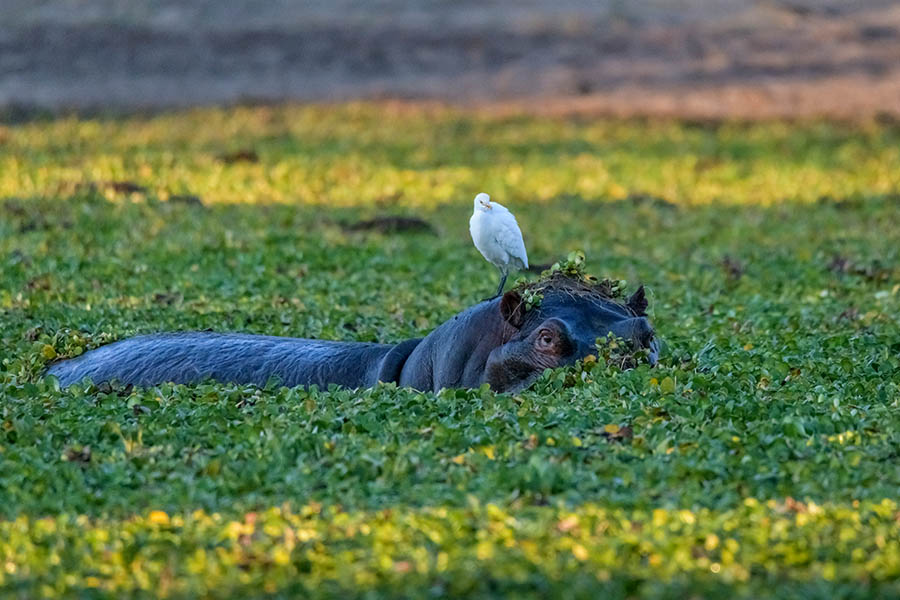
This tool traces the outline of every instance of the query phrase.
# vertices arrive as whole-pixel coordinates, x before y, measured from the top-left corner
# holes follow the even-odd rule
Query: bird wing
[[[508,212],[501,216],[504,218],[497,219],[492,230],[495,242],[509,254],[511,261],[516,258],[521,264],[520,268],[528,268],[528,262],[527,255],[522,235],[515,218],[511,213]]]

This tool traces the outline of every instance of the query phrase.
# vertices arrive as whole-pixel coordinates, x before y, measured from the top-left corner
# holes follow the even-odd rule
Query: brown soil
[[[900,116],[900,6],[894,0],[647,0],[640,2],[572,0],[505,2],[406,3],[395,0],[367,4],[344,0],[277,3],[259,1],[95,0],[75,3],[65,0],[6,0],[0,12],[0,103],[8,114],[28,114],[8,107],[135,110],[254,101],[339,101],[357,98],[447,102],[504,112],[672,116],[702,119],[809,117],[857,118],[884,115]]]

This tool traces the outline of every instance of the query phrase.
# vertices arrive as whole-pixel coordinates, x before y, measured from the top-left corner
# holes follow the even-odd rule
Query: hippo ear
[[[645,316],[648,303],[645,294],[644,286],[642,284],[628,299],[626,305],[638,316]]]
[[[513,290],[504,294],[500,302],[500,311],[503,318],[511,325],[517,329],[521,328],[525,317],[525,304],[518,292]]]

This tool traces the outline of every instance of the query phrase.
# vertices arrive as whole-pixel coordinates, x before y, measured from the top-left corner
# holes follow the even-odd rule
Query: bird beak
[[[492,208],[490,204],[482,201],[481,203],[480,201],[481,206],[487,210],[491,210]]]

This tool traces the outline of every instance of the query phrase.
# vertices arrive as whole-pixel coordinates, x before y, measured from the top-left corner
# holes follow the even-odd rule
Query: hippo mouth
[[[532,386],[543,375],[543,371],[535,371],[534,373],[514,384],[510,387],[503,391],[504,393],[515,394],[526,390]]]
[[[649,364],[651,368],[655,368],[658,363],[659,355],[659,344],[658,339],[654,338],[648,347],[638,348],[632,348],[632,352],[625,352],[617,356],[611,358],[611,362],[615,363],[619,368],[626,369],[632,368],[640,364],[641,357]],[[505,389],[501,392],[513,394],[519,393],[526,390],[536,383],[544,373],[544,370],[535,370],[530,374],[512,383]],[[564,369],[572,367],[577,361],[573,361],[568,363],[559,365],[556,369]]]
[[[601,357],[599,361],[622,370],[631,369],[645,362],[654,368],[658,362],[660,348],[657,337],[624,339],[614,335],[607,338],[599,338],[592,344],[576,343],[569,347],[569,351],[556,357],[554,361],[543,360],[533,352],[522,351],[522,347],[529,343],[527,339],[498,349],[489,357],[486,380],[497,392],[514,394],[524,391],[536,383],[547,370],[567,369],[588,357]]]
[[[648,336],[627,338],[615,337],[610,340],[602,338],[598,339],[594,347],[597,356],[603,356],[608,364],[612,364],[622,370],[634,368],[643,363],[649,364],[652,369],[658,364],[660,352],[660,344],[658,339],[652,331]],[[614,340],[614,344],[609,343]]]

